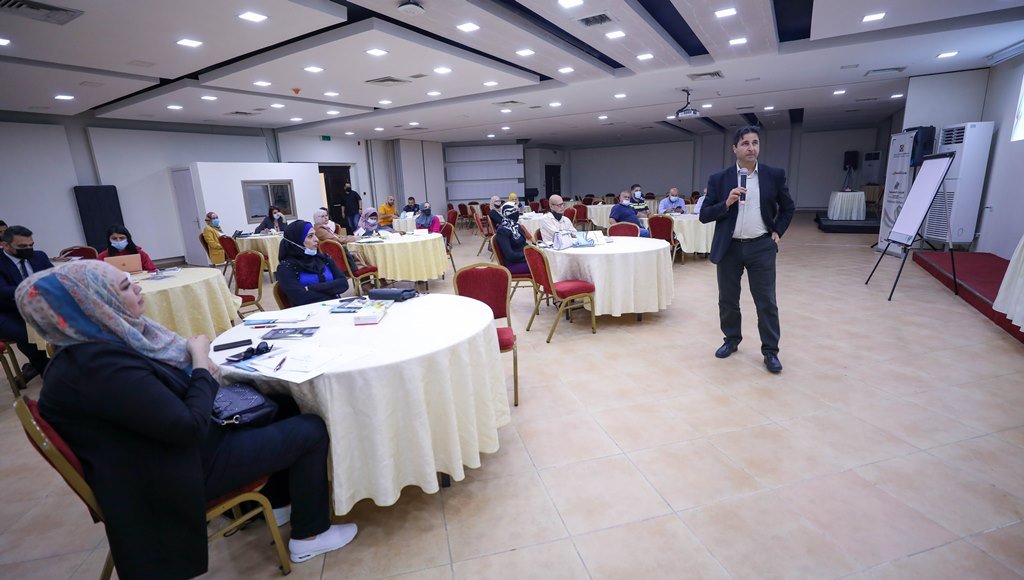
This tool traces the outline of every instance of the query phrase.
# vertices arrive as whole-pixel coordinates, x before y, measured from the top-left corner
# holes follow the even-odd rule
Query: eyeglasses
[[[565,204],[563,203],[550,203],[549,205],[552,207],[564,207]]]

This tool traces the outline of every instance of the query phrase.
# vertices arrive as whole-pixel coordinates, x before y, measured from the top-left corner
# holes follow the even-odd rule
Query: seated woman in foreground
[[[144,316],[141,289],[124,273],[104,262],[84,259],[31,275],[15,293],[18,307],[27,322],[57,350],[47,370],[39,401],[40,413],[66,441],[83,466],[84,474],[100,505],[113,560],[120,578],[187,578],[207,572],[208,557],[205,503],[264,476],[273,474],[264,491],[275,507],[279,525],[291,518],[292,530],[289,546],[293,563],[345,546],[357,533],[353,524],[331,526],[327,473],[328,435],[322,419],[313,415],[296,415],[259,428],[228,429],[216,425],[210,415],[219,384],[213,375],[218,369],[209,359],[210,341],[205,335],[185,339]]]
[[[103,260],[109,257],[124,255],[138,254],[141,259],[141,266],[144,271],[156,271],[156,267],[146,252],[143,251],[141,247],[136,246],[129,231],[122,225],[114,225],[107,229],[107,235],[108,245],[106,249],[98,254],[98,259]]]
[[[281,289],[288,298],[292,307],[335,298],[348,290],[347,278],[330,257],[318,251],[318,241],[311,224],[302,220],[296,220],[287,226],[280,246],[277,276]]]
[[[526,274],[530,272],[523,250],[528,242],[518,222],[520,214],[516,202],[505,202],[501,209],[502,220],[495,232],[495,236],[503,257],[505,266],[513,274]]]

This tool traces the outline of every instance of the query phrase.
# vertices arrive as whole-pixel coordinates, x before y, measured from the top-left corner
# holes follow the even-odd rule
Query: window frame
[[[252,217],[253,211],[250,207],[249,198],[247,192],[247,188],[251,186],[262,186],[266,187],[267,202],[268,207],[275,204],[271,193],[273,186],[279,186],[283,185],[287,187],[290,206],[290,212],[282,212],[288,222],[297,219],[295,212],[295,199],[294,184],[292,179],[261,179],[257,180],[241,180],[241,189],[247,224],[259,224],[266,216],[265,214],[257,217]]]

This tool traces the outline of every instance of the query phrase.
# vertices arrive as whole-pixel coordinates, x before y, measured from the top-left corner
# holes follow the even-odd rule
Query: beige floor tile
[[[441,498],[439,494],[428,495],[415,488],[406,488],[396,505],[388,507],[378,507],[368,500],[360,501],[343,520],[359,525],[359,532],[354,541],[343,549],[326,555],[323,578],[351,579],[362,578],[377,578],[449,564],[450,559]]]
[[[964,471],[947,465],[937,458],[923,452],[859,468],[855,471],[893,496],[949,530],[961,535],[971,534],[1016,522],[1024,516],[1024,501],[1001,489]]]
[[[838,577],[859,570],[858,565],[840,547],[785,504],[781,499],[768,493],[759,493],[681,513],[680,517],[720,563],[736,578],[819,578]]]
[[[762,487],[760,483],[737,466],[724,454],[705,440],[700,440],[669,445],[628,454],[634,464],[676,512],[723,499],[756,491]]]
[[[878,580],[891,580],[915,578],[934,580],[961,580],[969,578],[1002,579],[1017,579],[1019,576],[977,548],[963,541],[959,541],[926,552],[890,563],[871,571]]]
[[[836,542],[863,567],[869,567],[945,544],[959,537],[871,484],[852,471],[839,474],[816,479],[785,487],[777,492],[789,505]]]
[[[40,559],[64,554],[90,552],[103,540],[105,532],[102,524],[94,524],[83,503],[77,496],[56,495],[42,499],[21,519],[0,536],[0,564]]]
[[[86,559],[89,555],[88,551],[13,563],[0,565],[0,577],[9,579],[28,580],[51,580],[59,578],[70,578]]]
[[[524,446],[514,425],[507,425],[499,429],[499,449],[497,453],[486,455],[482,460],[480,469],[466,469],[467,480],[479,480],[488,479],[532,472],[535,468]]]
[[[931,410],[912,402],[895,399],[886,399],[855,406],[849,410],[853,415],[905,441],[923,449],[975,437],[981,434],[980,430],[971,427],[951,417]]]
[[[930,375],[920,370],[918,361],[912,358],[899,357],[870,365],[866,365],[849,370],[850,376],[868,385],[898,396],[910,395],[940,387],[952,384],[948,380]],[[873,350],[877,352],[877,345]]]
[[[396,580],[450,580],[453,578],[451,565],[422,570],[394,576],[390,577]]]
[[[476,482],[466,485],[457,485],[443,492],[444,509],[452,557],[455,561],[496,553],[567,537],[566,529],[537,474],[530,474]]]
[[[633,404],[649,402],[656,400],[653,392],[649,391],[645,386],[650,383],[641,377],[613,373],[601,373],[597,376],[583,376],[565,377],[564,383],[576,397],[591,412]]]
[[[996,434],[1001,439],[1010,443],[1012,443],[1020,447],[1024,447],[1024,427],[1017,428],[1002,431]]]
[[[573,415],[565,418],[542,420],[519,424],[517,428],[520,436],[535,465],[539,468],[543,468],[612,455],[620,454],[621,450],[593,418],[587,415]]]
[[[941,413],[945,414],[984,432],[993,432],[1024,425],[1024,399],[1009,402],[998,395],[982,389],[974,388],[970,382],[955,387],[941,388],[906,397],[907,399]]]
[[[248,580],[271,580],[282,576],[279,569],[280,563],[268,529],[261,520],[254,524],[226,538],[221,538],[209,544],[209,567],[206,576],[212,578],[244,578]],[[291,563],[292,572],[287,578],[306,579],[310,580],[321,577],[326,556],[321,555],[300,564]],[[282,540],[287,543],[289,538],[290,526],[286,526],[281,529]],[[98,564],[101,570],[103,563],[94,552],[89,561],[93,565]],[[336,553],[343,553],[347,547]]]
[[[665,400],[660,403],[670,409],[702,435],[706,435],[734,431],[745,428],[770,423],[769,419],[735,397],[730,396],[721,391],[701,389],[676,398]]]
[[[831,406],[819,399],[788,384],[778,384],[757,382],[729,392],[736,398],[772,420],[781,421],[807,415],[831,410]]]
[[[1013,445],[993,436],[987,436],[933,449],[928,452],[941,459],[946,463],[967,471],[1014,494],[1019,498],[1024,499],[1024,453]]]
[[[728,574],[706,549],[676,516],[671,515],[616,527],[573,538],[575,543],[593,579],[646,578],[729,578]]]
[[[661,515],[671,511],[667,504],[624,456],[617,456],[583,462],[541,471],[540,474],[568,530],[574,535]]]
[[[809,440],[821,442],[835,454],[844,468],[850,468],[917,451],[917,448],[863,421],[844,411],[838,411],[799,418],[779,424],[787,429]]]
[[[773,486],[836,472],[842,469],[840,458],[820,442],[795,433],[777,425],[766,425],[713,436],[709,440],[736,464],[763,484]]]
[[[659,403],[645,403],[614,408],[594,413],[594,418],[623,451],[631,451],[695,438],[699,436],[698,432],[688,425],[670,409]]]
[[[1024,522],[1015,524],[972,537],[970,542],[1007,567],[1024,577]]]
[[[535,578],[577,580],[587,580],[588,575],[571,540],[565,539],[475,559],[454,563],[454,579],[459,580],[489,580]]]
[[[109,548],[105,540],[97,548],[92,551],[70,578],[70,580],[94,580],[100,577],[105,563]],[[118,577],[115,568],[112,578],[116,579]]]
[[[585,407],[568,388],[559,384],[545,384],[534,386],[520,384],[520,407],[512,407],[512,419],[515,424],[546,419],[553,419],[586,412]]]

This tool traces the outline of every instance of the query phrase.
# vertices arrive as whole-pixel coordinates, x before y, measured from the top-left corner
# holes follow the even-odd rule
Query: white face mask
[[[673,202],[678,200],[678,196],[669,194],[669,198],[672,202],[673,200]]]
[[[370,226],[375,226],[378,224],[378,220],[376,219],[368,219],[367,222]]]
[[[274,218],[279,220],[283,218],[283,215],[279,213],[275,213],[274,216]]]

